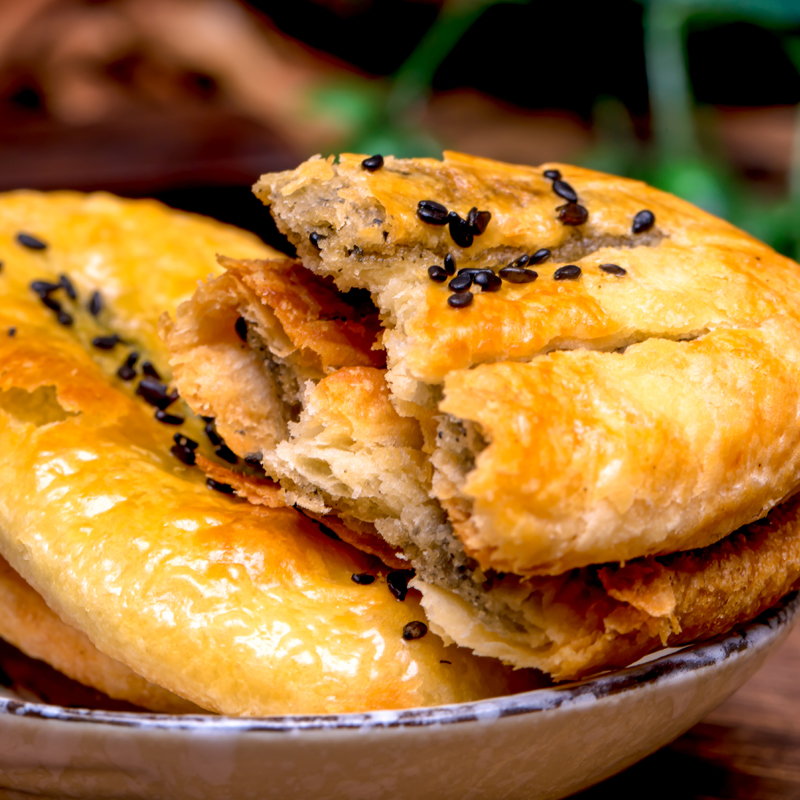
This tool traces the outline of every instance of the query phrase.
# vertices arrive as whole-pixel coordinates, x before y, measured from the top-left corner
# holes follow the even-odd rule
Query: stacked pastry
[[[654,649],[709,637],[756,615],[791,590],[800,576],[800,537],[795,494],[800,478],[800,268],[752,238],[689,204],[640,183],[563,165],[522,168],[448,152],[443,161],[354,156],[311,159],[293,171],[264,176],[254,187],[298,252],[296,258],[222,259],[223,274],[203,284],[163,327],[178,390],[196,413],[213,418],[228,447],[281,484],[266,488],[226,465],[211,466],[209,474],[256,504],[296,506],[396,569],[412,570],[433,631],[477,653],[567,679],[631,662]]]
[[[0,555],[0,636],[79,681],[138,705],[162,711],[208,710],[234,714],[316,713],[409,707],[470,700],[530,687],[529,677],[445,643],[430,631],[416,592],[407,588],[404,575],[339,540],[333,531],[291,508],[255,506],[234,496],[229,485],[205,475],[237,461],[210,421],[193,416],[174,390],[165,351],[156,333],[158,317],[191,297],[199,280],[222,272],[213,259],[216,251],[240,258],[274,259],[278,255],[249,234],[147,201],[125,201],[106,195],[18,192],[0,198]],[[258,469],[239,461],[239,478],[264,496],[280,492]]]

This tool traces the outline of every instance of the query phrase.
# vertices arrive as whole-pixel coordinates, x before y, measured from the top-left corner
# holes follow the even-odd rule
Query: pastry
[[[65,624],[46,604],[40,595],[16,573],[4,559],[0,559],[0,638],[16,647],[30,657],[46,662],[63,674],[84,685],[98,689],[111,698],[162,713],[202,713],[202,709],[190,702],[142,678],[125,665],[106,656],[95,648],[85,634]]]
[[[407,588],[408,576],[343,543],[333,530],[280,503],[255,505],[235,497],[229,485],[208,477],[197,465],[228,470],[237,460],[208,421],[194,416],[173,390],[166,354],[156,332],[158,316],[190,297],[200,279],[223,271],[214,262],[215,251],[241,258],[269,258],[278,255],[249,234],[148,201],[125,201],[102,194],[16,192],[0,197],[0,482],[0,552],[19,577],[10,577],[31,609],[38,602],[20,581],[41,597],[53,614],[39,607],[29,630],[17,635],[20,646],[102,689],[102,659],[112,660],[140,688],[117,693],[140,703],[148,683],[175,695],[179,706],[233,714],[326,713],[415,706],[471,700],[530,686],[529,677],[450,645],[428,630],[417,592]],[[0,631],[14,641],[14,619],[27,613],[6,596]],[[262,489],[271,485],[258,469],[239,461],[236,474]],[[99,652],[94,667],[72,669],[86,640]],[[76,634],[48,649],[45,638],[62,629],[52,615]]]
[[[291,502],[379,536],[411,566],[436,629],[478,652],[568,678],[632,660],[659,645],[712,635],[779,599],[798,580],[793,505],[780,506],[800,484],[799,267],[727,223],[641,183],[559,164],[529,169],[447,152],[443,160],[384,158],[380,164],[355,155],[312,159],[291,172],[263,176],[254,188],[298,251],[298,259],[223,260],[227,274],[205,285],[163,328],[180,392],[192,406],[211,416],[238,454],[260,460]],[[209,326],[230,351],[215,367],[212,392],[203,388],[205,337]],[[324,327],[359,333],[356,351],[324,353],[314,332]],[[707,618],[695,615],[696,596],[711,592],[717,605]],[[758,564],[772,564],[763,582],[749,577]],[[248,382],[224,365],[247,362]],[[775,536],[763,540],[761,524],[773,525]]]

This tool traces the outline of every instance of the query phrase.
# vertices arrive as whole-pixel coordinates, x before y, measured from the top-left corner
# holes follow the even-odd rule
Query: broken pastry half
[[[242,501],[223,478],[236,460],[209,422],[194,416],[176,393],[163,344],[156,332],[159,316],[191,297],[200,280],[224,273],[213,256],[222,250],[240,258],[273,258],[279,255],[248,233],[150,201],[123,200],[104,194],[18,192],[0,195],[0,590],[0,636],[73,678],[124,700],[161,711],[199,710],[239,715],[341,713],[464,702],[532,687],[530,677],[446,643],[430,630],[416,591],[407,587],[408,576],[339,540],[340,523],[320,524],[284,504],[279,487],[243,461],[237,465],[236,484],[259,494],[260,506]]]
[[[311,159],[294,171],[263,176],[254,189],[298,251],[298,259],[222,260],[226,273],[202,286],[163,328],[178,388],[196,412],[213,418],[232,450],[257,461],[281,484],[284,500],[319,518],[338,519],[360,535],[363,547],[414,569],[432,624],[449,639],[516,665],[538,667],[563,680],[629,662],[662,644],[677,644],[720,632],[780,599],[800,576],[795,504],[786,501],[800,484],[800,268],[733,227],[670,195],[636,182],[559,164],[530,169],[447,152],[443,161],[386,158],[379,169],[367,169],[358,155]]]

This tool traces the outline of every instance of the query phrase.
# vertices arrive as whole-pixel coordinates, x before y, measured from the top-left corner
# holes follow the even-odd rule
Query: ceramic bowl
[[[470,800],[480,798],[561,798],[617,773],[679,736],[739,688],[783,641],[797,616],[800,601],[795,593],[756,620],[719,638],[581,682],[473,703],[412,710],[324,716],[294,716],[244,719],[207,715],[178,716],[71,709],[8,698],[0,699],[0,797],[17,798],[29,796],[99,798],[205,798],[243,800],[250,798],[374,800],[403,797]]]

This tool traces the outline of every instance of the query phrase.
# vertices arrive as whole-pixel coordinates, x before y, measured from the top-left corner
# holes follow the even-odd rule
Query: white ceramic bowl
[[[177,716],[80,710],[0,698],[0,796],[19,798],[31,793],[48,797],[115,798],[206,798],[240,800],[258,798],[346,800],[398,799],[561,798],[617,773],[679,736],[739,688],[786,637],[797,615],[800,601],[795,593],[755,621],[717,639],[582,682],[474,703],[422,709],[327,716],[297,716],[249,719],[208,716]]]

